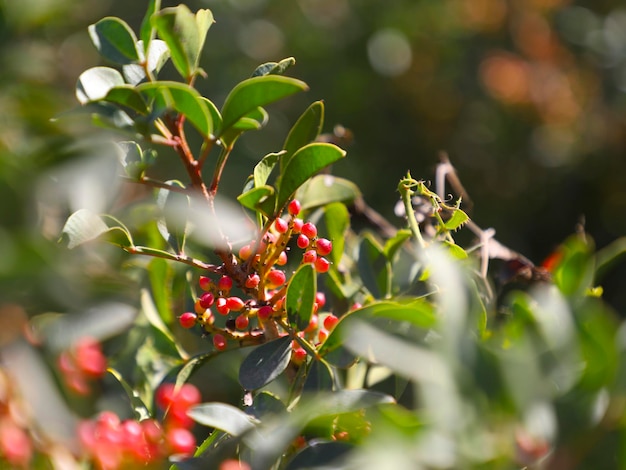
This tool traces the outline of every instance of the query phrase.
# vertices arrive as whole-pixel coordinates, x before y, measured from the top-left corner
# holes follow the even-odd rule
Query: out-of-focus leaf
[[[122,76],[117,70],[107,67],[98,66],[88,69],[79,76],[76,88],[76,97],[81,104],[85,104],[93,101],[97,101],[105,98],[108,93],[112,88],[124,85],[124,80]]]
[[[329,204],[324,208],[324,219],[329,238],[333,244],[333,249],[330,255],[330,257],[335,266],[338,266],[344,251],[345,238],[345,234],[350,225],[350,216],[348,210],[344,204],[337,202]]]
[[[274,210],[275,193],[273,187],[265,185],[256,187],[238,196],[237,199],[243,206],[254,211],[260,210],[266,217],[272,217]]]
[[[177,370],[175,381],[176,386],[179,387],[186,383],[196,370],[202,366],[208,361],[214,357],[219,353],[215,351],[208,353],[204,353],[193,357],[186,361],[184,365]]]
[[[296,93],[308,89],[307,85],[303,82],[292,78],[273,75],[267,75],[248,79],[241,82],[233,88],[227,97],[222,108],[223,125],[222,132],[228,129],[240,119],[258,107],[261,107]]]
[[[461,227],[470,220],[465,212],[460,209],[455,209],[451,217],[445,222],[445,228],[450,231],[454,231]]]
[[[290,158],[294,155],[297,150],[306,145],[314,141],[320,133],[323,125],[324,117],[324,105],[323,101],[316,101],[309,106],[299,118],[291,129],[283,145],[285,151],[285,155],[281,161],[281,171],[285,167]]]
[[[144,47],[150,48],[150,46],[155,34],[155,29],[151,21],[151,18],[154,13],[160,10],[161,6],[161,0],[149,0],[147,9],[141,24],[140,29],[140,38],[143,43]]]
[[[311,365],[305,381],[303,390],[304,392],[331,391],[335,389],[335,380],[333,372],[329,364],[324,359],[316,359],[311,361]]]
[[[133,243],[131,235],[124,225],[113,217],[108,215],[100,216],[86,209],[80,209],[70,216],[66,222],[62,230],[61,240],[66,241],[68,249],[72,249],[76,247],[106,234],[110,237],[110,242],[125,247],[133,246]],[[105,222],[105,219],[115,224],[111,226]]]
[[[158,230],[174,251],[175,253],[180,254],[184,252],[185,242],[187,230],[187,222],[190,202],[188,196],[179,192],[161,188],[158,193],[157,200],[157,205],[163,214],[162,218],[157,223]],[[185,187],[180,181],[168,181],[167,184],[181,189]]]
[[[188,411],[188,415],[197,422],[205,426],[216,428],[235,436],[241,435],[254,428],[256,420],[241,410],[225,403],[204,403],[193,407]]]
[[[315,270],[312,264],[302,264],[291,278],[288,285],[285,302],[287,314],[290,324],[299,330],[303,330],[308,326],[313,310],[317,288],[317,279]]]
[[[268,384],[278,377],[285,369],[289,363],[291,356],[292,344],[292,340],[289,336],[285,336],[263,344],[253,350],[244,360],[241,365],[239,372],[239,381],[245,390],[256,390]]]
[[[397,252],[407,240],[411,238],[412,234],[409,229],[400,229],[395,235],[386,241],[383,250],[386,258],[391,262]]]
[[[288,58],[284,59],[277,63],[275,62],[268,62],[261,65],[256,68],[250,77],[254,77],[268,75],[281,75],[290,67],[294,65],[296,61],[292,56]]]
[[[165,259],[155,258],[148,264],[148,274],[150,281],[152,295],[155,305],[160,316],[166,324],[171,324],[174,320],[171,303],[172,295],[173,269],[171,265]]]
[[[156,39],[151,41],[148,47],[146,60],[148,69],[154,78],[158,73],[170,57],[169,50],[166,43],[161,40]],[[122,70],[123,74],[127,82],[132,85],[137,85],[147,79],[146,72],[143,66],[138,64],[130,64],[122,66]],[[138,41],[138,47],[143,47],[143,41]]]
[[[330,468],[337,469],[344,468],[340,466],[341,460],[350,452],[356,448],[353,444],[342,442],[324,441],[322,442],[314,442],[296,454],[292,460],[287,465],[286,470],[293,470],[321,468]]]
[[[103,100],[127,107],[140,114],[147,114],[149,110],[146,103],[139,92],[131,85],[124,85],[111,88]]]
[[[137,49],[137,39],[134,33],[127,23],[120,19],[115,17],[106,17],[96,23],[89,26],[88,30],[93,43],[100,54],[106,59],[119,64],[126,64],[136,62],[140,60],[140,53]]]
[[[361,195],[359,188],[352,182],[346,179],[327,174],[321,174],[313,177],[299,188],[296,194],[296,198],[301,202],[303,209],[311,209],[335,202],[341,202],[346,204],[350,204]]]
[[[575,295],[579,296],[583,296],[588,289],[592,286],[594,271],[594,260],[592,255],[593,247],[593,242],[588,238],[584,239],[579,236],[572,236],[562,244],[560,248],[563,255],[561,261],[554,272],[553,279],[561,291],[566,295],[571,296]]]
[[[150,293],[147,289],[141,289],[141,305],[143,314],[152,326],[161,333],[168,349],[176,352],[176,356],[184,360],[188,359],[188,355],[174,337],[171,331],[167,326],[159,315]]]
[[[296,152],[289,161],[281,175],[280,184],[278,190],[277,205],[277,209],[282,209],[299,187],[318,172],[327,166],[337,161],[345,156],[345,151],[332,144],[324,143],[312,143],[303,147]]]
[[[271,416],[277,416],[286,412],[286,406],[278,397],[266,391],[257,394],[254,398],[253,404],[245,410],[246,412],[261,421]]]
[[[131,406],[133,410],[135,419],[139,421],[151,418],[150,411],[139,395],[128,383],[117,370],[110,368],[107,371],[116,378],[126,393],[130,401]]]
[[[358,261],[359,273],[364,285],[372,294],[376,298],[383,298],[390,295],[391,285],[391,266],[385,255],[382,247],[374,237],[370,233],[365,233],[360,244]]]

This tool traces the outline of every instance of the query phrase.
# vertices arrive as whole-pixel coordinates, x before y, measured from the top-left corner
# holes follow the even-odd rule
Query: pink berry
[[[281,218],[277,218],[274,222],[274,227],[277,233],[283,234],[287,232],[288,230],[288,224],[285,220]]]
[[[308,247],[310,242],[309,238],[305,235],[304,234],[300,234],[297,239],[296,243],[299,248],[304,249]]]
[[[249,275],[248,275],[245,282],[245,287],[250,289],[254,289],[258,286],[260,282],[260,278],[258,274],[254,273]]]
[[[315,296],[315,301],[321,309],[326,303],[326,298],[324,293],[322,292],[317,292]]]
[[[236,328],[240,330],[244,330],[248,327],[249,323],[249,319],[247,315],[238,315],[235,320],[235,324]]]
[[[33,447],[31,439],[25,431],[12,421],[7,419],[0,426],[0,453],[9,463],[9,467],[15,468],[19,467],[23,468],[27,468],[33,453]]]
[[[196,405],[200,403],[202,399],[201,394],[197,387],[190,383],[184,383],[176,395],[176,400],[178,404],[187,408]]]
[[[196,450],[196,442],[194,436],[188,429],[180,428],[170,428],[166,434],[166,441],[173,454],[179,454],[190,455]]]
[[[266,320],[270,318],[273,315],[274,311],[272,307],[268,305],[264,306],[263,306],[258,309],[257,314],[258,318],[262,320]]]
[[[293,216],[296,216],[300,213],[301,209],[301,203],[296,199],[293,200],[288,203],[288,213]]]
[[[288,260],[287,255],[285,251],[282,251],[279,256],[276,262],[277,265],[282,266],[286,265]]]
[[[318,273],[324,273],[328,271],[330,266],[330,263],[326,258],[322,257],[318,257],[315,262],[315,268]]]
[[[195,313],[191,312],[186,312],[179,316],[179,322],[182,327],[188,329],[194,327],[197,321],[197,316]]]
[[[316,250],[319,255],[323,256],[327,256],[332,250],[332,243],[330,240],[323,238],[318,238],[316,241]]]
[[[157,390],[155,394],[155,402],[161,409],[165,410],[173,403],[175,395],[175,384],[167,382],[162,384]]]
[[[336,325],[339,321],[338,317],[332,314],[326,316],[323,322],[324,328],[329,331],[332,331]]]
[[[225,338],[222,334],[216,333],[213,337],[213,342],[214,346],[217,350],[221,351],[225,350],[227,346],[227,342]]]
[[[199,281],[199,285],[202,290],[207,291],[211,290],[213,286],[212,280],[209,277],[205,276],[200,276]]]
[[[92,338],[82,338],[75,347],[75,357],[76,365],[81,372],[90,377],[95,378],[101,377],[105,374],[107,367],[107,360],[103,353],[99,342]]]
[[[296,218],[292,220],[292,232],[297,234],[301,232],[302,227],[304,223],[302,219]]]
[[[199,299],[199,303],[202,308],[206,309],[210,308],[213,304],[215,299],[214,295],[210,292],[205,292]]]
[[[244,301],[241,298],[237,297],[230,297],[226,299],[226,307],[231,311],[235,311],[237,312],[242,310],[245,305]]]
[[[216,308],[219,314],[223,315],[227,315],[230,311],[229,307],[227,305],[227,299],[223,297],[221,297],[216,300]]]
[[[317,254],[315,250],[307,250],[303,255],[303,263],[307,264],[315,262],[317,258]]]
[[[232,288],[233,284],[233,280],[228,276],[222,276],[218,282],[218,289],[221,291],[228,291]]]
[[[267,274],[267,280],[269,284],[273,287],[277,287],[283,285],[286,281],[286,277],[285,272],[277,269],[272,269]]]
[[[312,223],[311,222],[307,222],[302,226],[301,233],[306,236],[310,239],[314,239],[317,235],[317,230],[316,226]]]
[[[356,310],[362,308],[363,305],[361,303],[357,302],[355,302],[350,308],[351,312],[352,310]]]
[[[318,316],[317,314],[313,314],[310,318],[310,319],[309,323],[305,329],[305,333],[311,333],[318,329]]]

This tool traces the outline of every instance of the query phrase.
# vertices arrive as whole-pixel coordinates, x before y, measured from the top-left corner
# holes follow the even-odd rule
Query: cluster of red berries
[[[91,382],[100,378],[106,373],[107,365],[107,360],[102,351],[100,343],[96,339],[89,337],[83,337],[77,341],[75,345],[70,349],[62,352],[58,358],[58,367],[65,383],[69,389],[80,395],[88,395],[91,391]]]
[[[0,371],[0,468],[5,468],[6,463],[8,468],[29,468],[35,452],[35,443],[29,431],[30,425],[24,403],[18,398],[12,385],[13,381],[2,371]]]
[[[332,252],[332,241],[318,236],[317,227],[311,221],[306,222],[297,216],[301,213],[301,203],[297,200],[291,200],[287,206],[287,216],[275,218],[259,239],[240,247],[237,254],[238,266],[245,270],[244,276],[240,277],[224,275],[216,281],[207,276],[200,276],[199,283],[202,293],[196,300],[193,312],[183,313],[179,318],[180,325],[188,329],[198,324],[211,334],[214,347],[218,350],[225,350],[228,345],[228,339],[234,337],[233,331],[243,332],[250,331],[253,326],[250,319],[260,328],[272,320],[284,318],[286,314],[284,304],[289,277],[283,268],[288,262],[288,245],[295,237],[295,245],[303,251],[300,263],[313,265],[317,273],[326,273],[330,267],[330,261],[326,258]],[[225,316],[235,314],[234,320],[227,324],[227,328],[218,328],[214,326],[216,313]],[[328,327],[316,333],[321,343],[337,319],[331,314],[327,319]],[[323,294],[319,293],[316,299],[314,317],[315,327],[310,327],[317,330],[317,310],[324,305]],[[239,296],[231,295],[231,290],[235,284],[248,297],[245,301]]]
[[[173,384],[164,384],[157,391],[155,397],[156,404],[166,413],[162,425],[156,419],[147,419],[140,422],[130,419],[122,421],[114,412],[103,412],[96,419],[80,422],[78,429],[78,435],[89,459],[101,470],[114,470],[132,468],[144,468],[150,465],[164,464],[168,456],[173,455],[187,456],[192,455],[196,448],[196,440],[190,430],[194,423],[186,413],[191,407],[201,402],[201,395],[197,388],[190,384],[184,384],[178,391]]]

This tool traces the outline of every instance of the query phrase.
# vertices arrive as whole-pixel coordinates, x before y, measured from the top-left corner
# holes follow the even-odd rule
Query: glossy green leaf
[[[584,295],[587,290],[592,286],[594,266],[594,260],[592,256],[593,246],[590,239],[584,239],[577,235],[571,237],[561,246],[562,258],[554,273],[553,278],[560,290],[566,295]]]
[[[220,112],[212,101],[205,97],[201,97],[201,100],[205,102],[207,108],[213,124],[213,134],[219,134],[222,126],[222,118]]]
[[[267,75],[248,79],[243,81],[234,87],[227,97],[222,108],[223,125],[222,132],[228,129],[240,119],[258,107],[261,107],[296,93],[308,89],[306,84],[296,79],[274,75]]]
[[[148,108],[146,103],[140,93],[131,85],[124,85],[115,87],[109,90],[104,99],[106,101],[123,106],[141,114],[148,114]]]
[[[257,187],[262,186],[266,184],[272,171],[280,160],[284,153],[285,152],[279,152],[277,153],[271,153],[263,157],[259,163],[255,167],[253,172],[253,176],[254,186]]]
[[[450,231],[454,231],[458,229],[468,222],[469,218],[465,212],[460,209],[455,209],[452,215],[445,223],[445,228]]]
[[[194,88],[182,83],[166,81],[159,81],[161,82],[145,83],[137,86],[137,90],[152,98],[160,97],[168,108],[173,109],[182,114],[196,127],[203,137],[207,138],[213,133],[213,124],[211,118],[211,114],[206,102]]]
[[[237,199],[243,206],[254,211],[260,210],[265,216],[270,217],[273,215],[275,196],[274,188],[270,186],[264,185],[252,189],[238,196]]]
[[[172,310],[171,300],[173,297],[172,286],[174,274],[174,267],[164,259],[159,258],[155,258],[150,261],[147,268],[150,284],[152,297],[156,308],[161,319],[167,324],[171,324],[176,320]]]
[[[255,427],[256,420],[246,413],[239,409],[231,405],[224,403],[204,403],[193,407],[188,411],[188,415],[195,421],[205,426],[215,428],[223,431],[233,436],[239,436],[249,431]]]
[[[281,177],[277,200],[277,209],[282,209],[298,188],[310,178],[327,166],[337,161],[345,156],[345,151],[332,144],[324,143],[312,143],[303,147],[294,154],[289,162],[285,167]]]
[[[69,249],[72,249],[87,242],[94,240],[104,235],[112,236],[112,242],[121,246],[133,246],[132,238],[128,230],[116,219],[110,216],[102,216],[94,213],[86,209],[80,209],[71,215],[66,222],[62,230],[61,240],[65,241]],[[107,224],[105,220],[109,221],[111,225]]]
[[[301,203],[303,209],[311,209],[335,202],[341,202],[346,204],[350,204],[361,195],[360,191],[354,183],[346,179],[327,174],[320,174],[312,178],[300,187],[295,195]]]
[[[246,131],[261,129],[267,122],[269,117],[266,111],[262,107],[257,107],[251,111],[245,116],[240,118],[231,126],[225,129],[224,132],[219,131],[220,139],[224,147],[228,148],[232,148],[236,140]]]
[[[96,23],[89,26],[88,30],[92,41],[99,53],[107,60],[120,64],[137,63],[142,55],[137,49],[137,39],[134,33],[127,23],[120,19],[115,17],[106,17]]]
[[[112,88],[124,85],[124,80],[122,76],[117,70],[107,67],[94,67],[85,71],[79,76],[76,88],[76,97],[81,104],[85,104],[93,101],[97,101],[105,98],[108,93]]]
[[[286,368],[290,361],[292,348],[291,344],[293,340],[288,336],[284,336],[261,345],[254,349],[244,360],[241,365],[239,372],[239,382],[245,390],[255,390],[263,387],[277,378]]]
[[[183,78],[189,79],[198,72],[198,65],[200,56],[208,30],[213,21],[212,13],[208,10],[199,10],[195,16],[185,4],[163,9],[152,16],[152,23],[159,35],[168,45],[173,63]]]
[[[157,201],[157,205],[162,213],[162,217],[157,223],[158,230],[174,251],[179,254],[184,252],[185,242],[187,231],[187,220],[189,212],[190,203],[189,196],[176,191],[172,191],[162,188],[158,190]],[[175,180],[166,182],[167,184],[184,190],[184,185],[180,182]]]
[[[391,266],[385,255],[383,248],[371,233],[365,233],[359,247],[359,257],[358,261],[359,273],[364,285],[372,294],[376,298],[385,298],[390,294],[391,286]]]
[[[281,75],[290,67],[294,65],[296,61],[292,56],[288,58],[284,59],[277,63],[275,62],[268,62],[261,65],[256,68],[250,77],[254,77],[268,75]]]
[[[284,169],[287,163],[297,150],[315,140],[321,132],[324,120],[324,105],[323,101],[316,101],[309,106],[292,127],[283,145],[285,151],[285,155],[281,162],[281,169]]]
[[[316,359],[311,361],[310,369],[307,372],[307,376],[304,385],[303,391],[306,392],[333,391],[335,387],[335,379],[334,374],[329,364],[324,359]]]
[[[302,264],[290,279],[287,290],[285,304],[288,318],[291,325],[301,331],[308,326],[312,314],[315,301],[315,295],[317,291],[317,278],[313,264]]]
[[[170,57],[169,49],[164,41],[155,39],[149,44],[146,58],[148,70],[154,79],[158,73]],[[122,70],[125,80],[132,85],[136,85],[147,80],[146,72],[143,66],[138,64],[123,65]],[[143,41],[139,41],[137,46],[143,48]]]
[[[247,413],[260,420],[265,419],[271,416],[277,416],[286,412],[286,406],[277,396],[267,391],[263,391],[255,395],[252,405],[246,410]]]
[[[143,43],[144,47],[150,47],[151,43],[154,38],[156,32],[151,20],[153,14],[160,10],[161,6],[161,0],[149,0],[147,9],[142,21],[140,28],[140,38]]]
[[[335,266],[338,266],[344,251],[345,237],[346,232],[349,228],[350,224],[350,215],[346,206],[339,202],[334,202],[327,205],[324,209],[324,219],[328,236],[333,244],[333,249],[329,256]]]
[[[325,441],[314,441],[312,444],[306,447],[296,454],[286,467],[286,470],[299,470],[319,468],[342,468],[341,461],[346,458],[349,452],[355,450],[354,444],[345,442]]]

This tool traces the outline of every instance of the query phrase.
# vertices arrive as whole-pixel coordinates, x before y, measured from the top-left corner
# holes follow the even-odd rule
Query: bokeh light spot
[[[397,76],[407,71],[411,64],[412,58],[412,54],[411,47],[408,40],[404,34],[394,29],[383,29],[375,33],[368,42],[367,47],[368,57],[371,65],[375,71],[382,75],[391,76]]]
[[[238,38],[238,43],[242,51],[250,57],[256,60],[261,60],[278,59],[284,44],[284,37],[282,31],[271,22],[264,20],[254,20],[244,27],[240,32]]]

